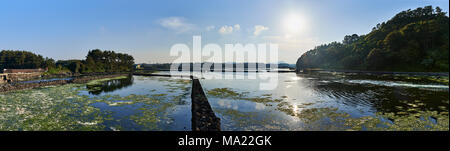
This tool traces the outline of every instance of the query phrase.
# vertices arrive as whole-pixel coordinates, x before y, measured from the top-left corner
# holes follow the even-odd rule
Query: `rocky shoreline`
[[[43,81],[31,83],[11,83],[1,84],[0,87],[0,92],[6,92],[18,90],[29,89],[46,86],[61,85],[73,83],[77,83],[78,84],[82,83],[86,83],[92,80],[94,80],[106,78],[111,78],[121,76],[127,76],[130,74],[125,74],[121,73],[123,74],[107,74],[99,75],[101,74],[90,75],[86,75],[74,77],[70,79],[57,80],[49,81]]]
[[[303,73],[307,73],[305,74],[312,73],[320,73],[318,72],[327,73],[332,73],[351,74],[372,75],[399,75],[418,76],[449,76],[449,73],[447,72],[405,72],[385,71],[374,71],[358,70],[354,70],[336,69],[303,69],[303,71],[300,70],[296,70],[296,73],[300,74]]]

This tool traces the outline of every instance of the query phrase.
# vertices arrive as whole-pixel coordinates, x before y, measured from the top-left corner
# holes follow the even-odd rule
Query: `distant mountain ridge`
[[[302,55],[297,61],[296,66],[297,70],[308,68],[337,69],[365,70],[382,71],[408,71],[431,72],[449,72],[449,63],[448,59],[449,53],[449,17],[438,7],[426,6],[411,10],[402,11],[386,22],[376,25],[371,32],[365,35],[347,35],[342,42],[334,42],[318,46]]]

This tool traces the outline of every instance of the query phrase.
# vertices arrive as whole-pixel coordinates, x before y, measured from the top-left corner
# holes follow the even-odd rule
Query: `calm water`
[[[191,130],[190,125],[191,114],[190,113],[190,80],[179,78],[149,77],[130,76],[122,78],[85,84],[71,84],[60,86],[51,86],[28,90],[17,91],[0,94],[0,130],[182,130]]]
[[[435,84],[429,84],[399,81],[360,79],[356,77],[349,78],[340,76],[330,76],[298,75],[294,73],[266,73],[269,77],[278,75],[278,85],[276,89],[272,90],[260,90],[259,83],[266,81],[261,79],[251,80],[202,80],[203,88],[209,90],[216,88],[230,88],[238,92],[248,92],[248,95],[256,97],[266,94],[271,94],[272,98],[280,98],[285,102],[293,106],[294,114],[296,114],[307,108],[337,108],[337,110],[350,114],[351,117],[373,116],[377,112],[398,112],[398,106],[408,107],[408,103],[420,100],[424,105],[420,106],[420,110],[427,110],[448,112],[449,87],[445,85]],[[214,110],[219,111],[219,117],[222,117],[223,129],[230,130],[303,130],[305,126],[302,122],[301,117],[287,115],[285,112],[277,110],[277,106],[268,106],[250,101],[235,99],[228,99],[209,97]],[[231,110],[236,111],[231,113],[254,114],[250,119],[245,116],[221,114],[220,113]],[[246,77],[246,73],[237,73],[234,75]]]
[[[303,110],[318,108],[332,108],[341,113],[345,113],[354,118],[369,116],[373,116],[377,113],[398,113],[413,106],[415,110],[426,110],[444,112],[448,113],[449,87],[442,84],[409,80],[400,80],[388,79],[378,80],[368,77],[327,75],[329,76],[299,75],[292,73],[257,73],[256,77],[277,77],[276,89],[270,90],[260,90],[260,84],[268,81],[263,78],[249,79],[249,73],[194,73],[200,80],[212,107],[217,116],[221,118],[222,130],[310,130],[312,126],[301,119],[309,114],[303,114]],[[49,87],[0,94],[0,130],[59,130],[82,129],[88,127],[97,130],[191,130],[191,102],[190,98],[191,84],[189,79],[176,78],[133,76],[131,77],[90,84]],[[332,126],[336,123],[327,121],[313,126],[315,130],[342,130]],[[214,77],[220,78],[224,76],[232,76],[236,79],[208,79]],[[52,116],[59,117],[58,122],[52,121]],[[38,111],[35,106],[41,106]],[[188,75],[191,73],[182,73]],[[51,125],[46,127],[42,125]]]

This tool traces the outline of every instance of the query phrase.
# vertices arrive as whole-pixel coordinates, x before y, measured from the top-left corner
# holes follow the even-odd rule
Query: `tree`
[[[297,62],[297,68],[327,68],[379,70],[410,71],[449,71],[448,66],[449,24],[449,17],[437,6],[435,10],[430,5],[412,10],[410,9],[397,14],[391,19],[386,22],[380,23],[375,26],[370,33],[360,36],[355,34],[345,36],[342,43],[333,42],[329,44],[320,45],[302,55]]]
[[[25,51],[1,50],[0,55],[0,69],[28,69],[43,68],[48,67],[43,57],[41,55],[37,55],[31,52]],[[52,65],[50,64],[52,63],[48,64],[48,65]]]
[[[127,54],[120,53],[116,53],[113,51],[103,51],[98,49],[94,49],[94,50],[89,51],[87,57],[86,55],[85,65],[83,68],[83,72],[129,72],[133,70],[134,58],[131,56]]]

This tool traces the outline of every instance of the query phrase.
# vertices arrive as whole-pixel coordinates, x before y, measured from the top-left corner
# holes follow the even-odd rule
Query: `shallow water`
[[[271,73],[261,72],[256,74],[227,72],[207,73],[193,72],[195,76],[199,78],[212,107],[217,116],[221,118],[221,130],[345,130],[352,128],[359,130],[371,130],[378,127],[363,126],[359,125],[361,119],[368,121],[366,117],[376,117],[380,114],[389,114],[389,117],[381,117],[379,121],[388,121],[393,118],[408,117],[408,120],[398,119],[409,123],[419,121],[409,115],[417,116],[422,111],[435,111],[429,115],[438,120],[430,120],[432,124],[446,124],[448,128],[449,87],[443,84],[406,80],[368,78],[354,76],[350,77],[335,75],[322,76],[314,75],[300,75],[293,73]],[[189,79],[181,78],[151,77],[133,76],[127,78],[117,79],[91,84],[73,84],[12,92],[0,94],[0,130],[182,130],[191,130],[191,102],[190,98],[191,84]],[[270,84],[276,88],[269,90],[261,90],[261,84],[268,83],[267,77],[276,78],[276,83]],[[347,120],[352,118],[360,118],[358,122]],[[184,72],[179,74],[190,75],[191,73]],[[235,77],[231,79],[222,79],[225,77]],[[423,130],[419,128],[410,130]]]
[[[216,88],[229,88],[238,93],[245,93],[250,97],[259,97],[265,94],[273,99],[283,99],[281,110],[278,102],[270,106],[265,105],[246,100],[231,98],[219,98],[212,96],[208,98],[214,109],[218,111],[219,117],[223,118],[222,123],[223,130],[307,130],[307,126],[301,118],[297,116],[305,109],[318,108],[336,108],[338,112],[346,113],[355,118],[367,116],[373,116],[377,113],[396,113],[408,108],[408,104],[421,102],[419,106],[414,110],[448,112],[449,88],[447,85],[435,84],[417,84],[409,82],[399,81],[355,80],[350,78],[335,76],[328,76],[298,75],[294,73],[262,73],[268,76],[278,76],[277,88],[273,90],[261,90],[259,86],[263,79],[249,80],[212,80],[205,79],[201,80],[203,87],[207,91]],[[246,77],[247,73],[212,73],[215,74],[231,74]],[[249,119],[240,115],[255,115]],[[318,128],[315,130],[328,130]],[[221,114],[223,113],[235,113],[233,114]],[[399,106],[404,108],[398,110]],[[327,127],[327,125],[321,125],[317,127],[323,126]],[[285,106],[289,106],[287,111]]]
[[[190,124],[191,114],[185,114],[190,111],[190,79],[155,77],[142,77],[134,76],[120,79],[116,79],[92,84],[71,84],[60,86],[53,86],[34,89],[11,92],[0,94],[0,130],[190,130]]]

